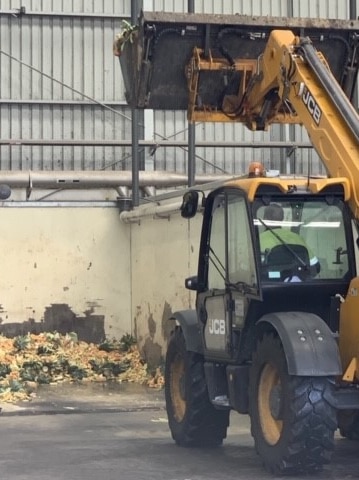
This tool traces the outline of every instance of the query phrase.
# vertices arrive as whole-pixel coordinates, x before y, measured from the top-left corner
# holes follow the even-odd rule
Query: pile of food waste
[[[29,400],[36,395],[36,391],[39,385],[48,384],[57,384],[61,382],[131,382],[145,385],[156,388],[162,387],[164,382],[160,369],[150,373],[146,363],[142,359],[134,338],[129,335],[124,335],[121,340],[107,340],[97,345],[78,340],[76,333],[70,333],[63,335],[56,332],[48,332],[37,335],[31,334],[10,338],[0,335],[0,402],[14,402],[22,400]]]

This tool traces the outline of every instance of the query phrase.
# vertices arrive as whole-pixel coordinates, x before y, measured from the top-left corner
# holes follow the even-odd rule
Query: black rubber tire
[[[186,447],[213,447],[221,445],[226,436],[229,423],[229,410],[218,410],[210,403],[205,379],[202,356],[186,350],[185,340],[181,328],[177,326],[170,338],[166,355],[165,376],[165,394],[167,414],[172,437],[178,445]]]
[[[263,462],[266,469],[275,474],[284,475],[289,475],[301,473],[308,473],[321,470],[323,465],[330,462],[334,448],[334,434],[337,427],[336,411],[327,401],[332,392],[334,380],[326,377],[296,377],[288,374],[285,356],[280,339],[272,334],[267,334],[258,342],[250,373],[249,388],[249,411],[251,419],[251,432],[255,442],[255,447]]]
[[[341,436],[350,440],[359,441],[359,414],[358,410],[346,410],[342,411],[338,411],[338,425]]]

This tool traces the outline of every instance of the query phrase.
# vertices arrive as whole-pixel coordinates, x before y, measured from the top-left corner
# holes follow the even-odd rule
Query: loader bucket
[[[314,45],[324,56],[337,80],[350,98],[353,94],[358,68],[358,54],[356,50],[359,33],[359,22],[352,20],[336,20],[305,18],[264,17],[238,15],[225,15],[185,14],[158,12],[142,12],[137,29],[133,29],[118,53],[125,85],[127,103],[133,107],[154,109],[187,110],[189,105],[189,91],[188,78],[190,74],[191,60],[196,50],[201,52],[203,58],[208,60],[207,68],[201,72],[200,83],[195,87],[200,94],[201,100],[213,110],[221,108],[224,94],[228,95],[238,87],[238,76],[246,74],[255,68],[256,61],[263,51],[271,31],[275,29],[291,30],[296,36],[309,37]],[[238,58],[248,63],[248,72],[230,70]],[[226,65],[226,69],[219,67],[219,61]]]

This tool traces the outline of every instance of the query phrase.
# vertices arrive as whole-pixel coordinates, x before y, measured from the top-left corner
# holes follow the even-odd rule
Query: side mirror
[[[199,196],[198,192],[193,190],[193,191],[186,192],[183,196],[183,200],[182,204],[180,208],[181,213],[181,217],[189,219],[194,217],[197,211],[198,206],[198,202]]]
[[[196,276],[192,276],[185,279],[185,288],[191,290],[198,290],[198,277]]]

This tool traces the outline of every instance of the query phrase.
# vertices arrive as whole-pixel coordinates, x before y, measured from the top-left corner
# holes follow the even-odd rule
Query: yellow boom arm
[[[324,58],[313,46],[308,38],[303,39],[286,30],[272,30],[263,53],[258,59],[256,68],[246,59],[238,59],[230,68],[223,58],[220,65],[218,59],[204,62],[196,51],[189,66],[188,79],[190,98],[188,115],[190,121],[216,121],[224,119],[244,123],[252,130],[266,130],[271,123],[299,123],[305,125],[313,145],[324,163],[330,177],[348,177],[351,188],[350,206],[356,218],[359,218],[359,117],[330,70]],[[206,112],[204,108],[196,110],[196,78],[203,69],[213,70],[231,68],[243,73],[238,95],[224,96],[221,112]]]

